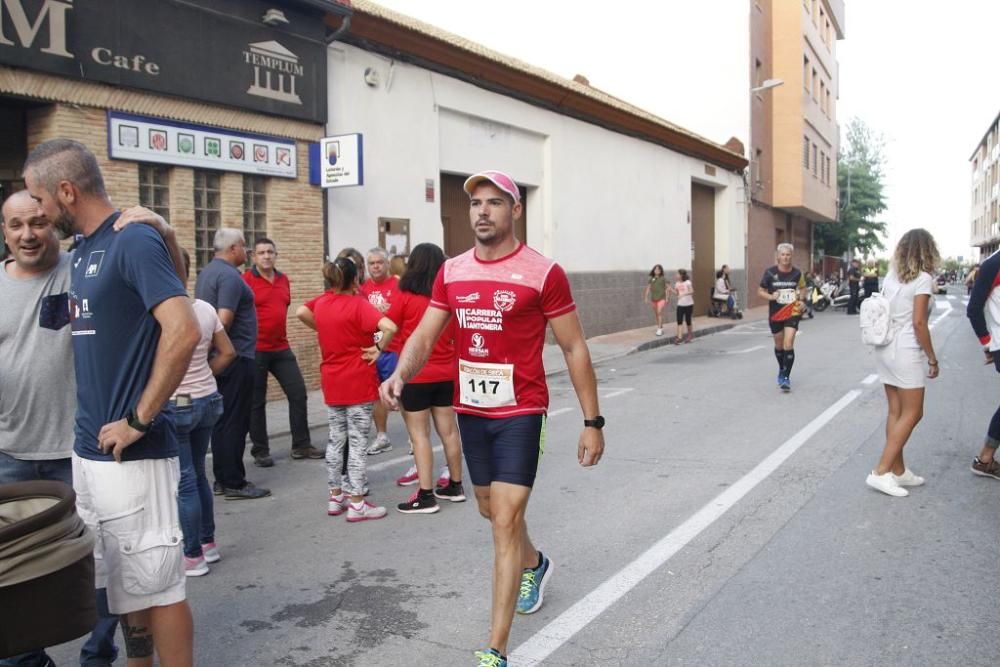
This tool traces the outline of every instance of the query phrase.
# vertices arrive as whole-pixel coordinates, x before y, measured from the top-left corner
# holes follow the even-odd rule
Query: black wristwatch
[[[152,423],[144,423],[140,421],[134,409],[129,409],[125,418],[127,422],[128,426],[139,432],[144,433],[148,432],[151,427]]]
[[[595,428],[599,430],[605,426],[605,418],[599,415],[592,419],[585,419],[584,422],[585,427]]]

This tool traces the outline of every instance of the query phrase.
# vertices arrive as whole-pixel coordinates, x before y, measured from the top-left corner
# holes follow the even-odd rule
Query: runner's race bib
[[[482,408],[492,408],[516,405],[513,380],[514,370],[513,364],[500,364],[473,362],[459,359],[460,402],[466,406]]]
[[[784,305],[792,303],[797,300],[796,291],[795,289],[779,289],[777,292],[777,303]]]

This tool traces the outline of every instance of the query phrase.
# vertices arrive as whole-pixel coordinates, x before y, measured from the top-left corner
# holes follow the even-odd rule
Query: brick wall
[[[321,190],[308,184],[308,151],[306,142],[298,141],[298,179],[269,178],[267,188],[267,235],[278,244],[280,251],[278,267],[289,276],[292,286],[292,304],[289,310],[288,331],[290,344],[297,357],[308,387],[319,387],[319,353],[314,333],[299,322],[293,314],[299,305],[322,292],[323,230]],[[107,147],[106,111],[98,108],[57,104],[28,111],[28,150],[48,139],[67,138],[78,140],[94,152],[102,169],[108,194],[116,206],[127,207],[138,203],[138,163],[109,159]],[[194,170],[184,167],[172,167],[170,177],[170,222],[176,231],[180,244],[194,254]],[[242,228],[243,210],[243,175],[236,173],[224,173],[221,179],[222,221],[224,225]],[[277,383],[271,382],[270,399],[280,395]],[[193,271],[187,287],[193,292],[195,278]]]

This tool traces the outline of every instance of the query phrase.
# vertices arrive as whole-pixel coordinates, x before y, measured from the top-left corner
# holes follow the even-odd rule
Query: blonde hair
[[[899,280],[903,283],[908,283],[915,279],[921,272],[933,273],[940,262],[940,255],[933,236],[926,229],[918,228],[906,232],[900,240],[896,248],[893,259],[893,266]]]

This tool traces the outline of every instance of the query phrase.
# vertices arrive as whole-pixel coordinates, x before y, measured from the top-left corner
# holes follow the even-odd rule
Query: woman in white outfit
[[[905,467],[902,451],[914,428],[923,416],[924,381],[938,377],[939,369],[928,326],[928,320],[933,284],[932,274],[941,259],[933,237],[925,229],[912,229],[904,235],[897,246],[890,271],[883,281],[883,293],[890,303],[891,328],[896,333],[891,344],[875,348],[876,365],[879,377],[884,386],[888,404],[885,447],[876,468],[867,478],[867,485],[888,495],[900,497],[909,495],[905,487],[923,485],[924,479]]]

